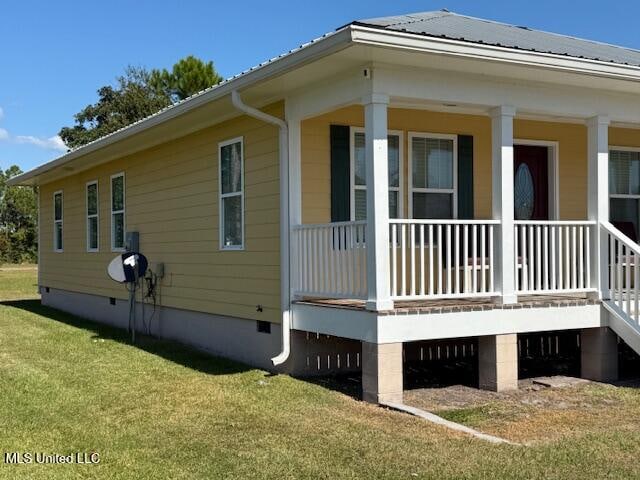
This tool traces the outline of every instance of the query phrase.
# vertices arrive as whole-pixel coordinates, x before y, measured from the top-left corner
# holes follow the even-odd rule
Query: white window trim
[[[100,231],[99,212],[99,189],[98,180],[86,182],[85,191],[85,203],[86,225],[86,242],[87,252],[99,252],[100,241],[100,237],[99,233]],[[91,185],[96,185],[96,195],[97,209],[96,214],[89,215],[88,211],[89,203],[89,199],[88,190]],[[96,218],[97,227],[97,244],[96,248],[90,248],[90,232],[89,227],[91,218]]]
[[[609,183],[607,183],[607,187],[609,195],[609,201],[612,199],[623,199],[640,200],[640,194],[611,194],[609,187]],[[611,156],[611,152],[616,151],[631,152],[640,153],[640,147],[633,147],[613,146],[609,145],[609,157]],[[638,225],[640,225],[640,217],[638,220]],[[609,168],[610,164],[606,167]],[[611,216],[610,212],[608,216]],[[640,212],[640,205],[639,210]]]
[[[244,137],[240,136],[218,143],[218,190],[219,196],[218,200],[219,214],[219,250],[228,251],[241,251],[245,250],[245,184],[244,158],[245,154],[244,145]],[[240,143],[241,179],[239,192],[235,192],[222,194],[222,158],[221,154],[222,148],[236,143]],[[241,245],[228,246],[224,245],[224,226],[223,199],[227,198],[240,195],[241,203]]]
[[[64,246],[64,197],[63,190],[58,190],[53,193],[53,231],[53,251],[59,253],[63,252]],[[58,221],[55,216],[55,200],[57,195],[61,195],[61,217]],[[58,248],[57,242],[56,227],[56,223],[60,223],[61,227],[62,235],[61,234],[62,242],[62,248]]]
[[[125,247],[119,248],[114,247],[115,233],[113,218],[113,214],[122,213],[123,215],[123,233],[126,237],[126,181],[124,172],[120,172],[110,176],[110,194],[109,198],[111,215],[110,216],[110,223],[111,251],[114,252],[123,252],[127,249],[123,248]],[[113,179],[117,178],[122,176],[123,180],[123,210],[113,210]],[[124,244],[124,238],[123,241]]]
[[[355,185],[355,133],[365,133],[365,129],[361,127],[350,127],[350,217],[351,221],[355,221],[355,190],[366,190],[367,185]],[[398,192],[398,218],[403,218],[404,212],[404,132],[400,130],[388,130],[388,136],[394,135],[399,137],[399,187],[389,187],[389,191],[394,191]]]
[[[458,211],[458,197],[457,193],[458,187],[458,134],[442,134],[423,132],[408,132],[408,153],[407,157],[408,171],[408,218],[413,219],[413,193],[452,193],[452,219],[457,219]],[[421,188],[413,188],[412,151],[412,142],[413,138],[442,139],[453,140],[453,188],[449,189]]]

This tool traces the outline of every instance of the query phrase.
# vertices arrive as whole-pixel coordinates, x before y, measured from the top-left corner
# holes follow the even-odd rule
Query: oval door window
[[[523,163],[517,168],[514,184],[514,193],[515,215],[515,220],[529,220],[532,218],[534,206],[534,188],[532,175],[527,165]]]

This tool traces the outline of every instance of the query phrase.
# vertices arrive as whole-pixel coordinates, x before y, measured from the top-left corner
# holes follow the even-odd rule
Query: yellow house
[[[404,365],[434,341],[472,341],[480,388],[499,390],[518,387],[518,337],[538,332],[575,332],[580,338],[582,376],[605,381],[617,377],[617,335],[636,351],[640,350],[639,304],[640,138],[640,51],[438,11],[364,20],[351,23],[160,112],[13,179],[12,184],[39,185],[39,284],[43,303],[99,321],[127,327],[129,310],[127,289],[110,279],[105,270],[113,257],[133,248],[146,256],[151,266],[137,297],[138,329],[255,365],[300,374],[361,370],[364,399],[375,402],[402,401]]]

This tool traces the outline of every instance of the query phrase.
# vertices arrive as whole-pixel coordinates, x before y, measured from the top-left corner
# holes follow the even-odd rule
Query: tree
[[[215,70],[212,61],[206,63],[196,57],[189,55],[174,64],[171,72],[165,69],[160,70],[154,69],[151,73],[151,82],[155,86],[156,90],[164,93],[174,102],[183,100],[188,97],[221,82],[222,78]]]
[[[73,149],[88,143],[131,124],[156,112],[170,104],[169,96],[153,87],[150,83],[150,74],[145,68],[128,66],[125,71],[124,75],[117,77],[117,86],[104,86],[97,91],[99,98],[98,102],[87,106],[74,116],[76,123],[73,127],[64,127],[60,130],[59,134],[67,146]]]
[[[21,169],[14,165],[3,172],[0,168],[0,263],[11,263],[35,262],[37,258],[37,205],[35,188],[23,186],[8,187],[5,182],[10,178],[21,173]]]
[[[192,55],[178,61],[172,68],[171,72],[165,69],[149,71],[142,67],[126,67],[124,75],[117,77],[115,86],[107,85],[97,91],[99,99],[96,103],[87,106],[75,115],[75,125],[61,128],[59,134],[67,146],[73,149],[79,147],[155,113],[171,104],[218,83],[222,80],[215,70],[212,62],[206,63]]]

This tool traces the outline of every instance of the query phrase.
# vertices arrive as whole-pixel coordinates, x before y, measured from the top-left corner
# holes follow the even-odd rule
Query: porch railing
[[[640,246],[609,223],[602,223],[601,227],[605,233],[608,245],[608,258],[607,267],[610,284],[603,286],[604,297],[608,299],[609,306],[614,308],[626,320],[635,325],[640,324]]]
[[[337,298],[366,299],[367,293],[365,234],[366,221],[312,225],[299,225],[294,227],[294,243],[296,250],[298,268],[293,277],[295,294],[301,296]]]
[[[421,299],[485,297],[499,294],[495,290],[494,236],[500,221],[488,220],[430,220],[392,219],[390,223],[390,249],[391,298],[395,300],[416,300]]]
[[[496,220],[432,220],[390,219],[389,224],[389,269],[391,298],[396,301],[407,300],[488,297],[501,295],[497,288],[500,273],[494,255],[500,222]],[[514,229],[515,268],[515,290],[518,295],[589,292],[597,290],[591,279],[591,248],[595,245],[596,223],[589,221],[516,221]],[[366,221],[310,225],[299,225],[294,227],[295,264],[297,268],[293,276],[293,291],[295,295],[324,298],[367,299],[367,283]]]
[[[591,255],[592,241],[596,234],[596,223],[589,221],[516,221],[514,234],[515,256],[515,286],[517,294],[542,294],[595,291],[596,287],[591,285]]]

